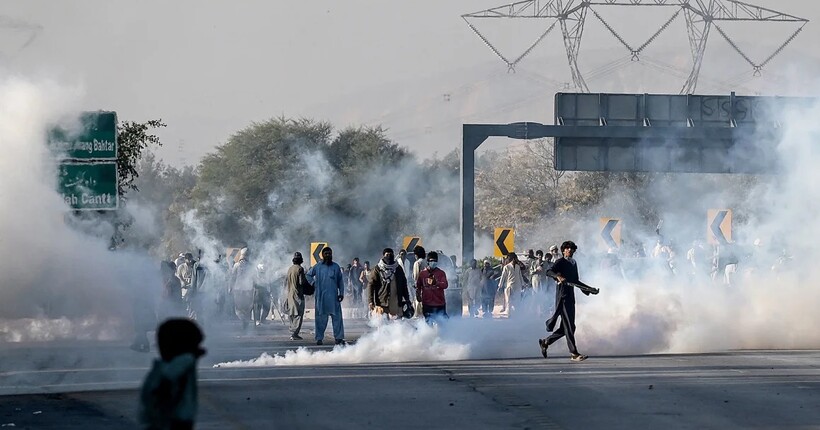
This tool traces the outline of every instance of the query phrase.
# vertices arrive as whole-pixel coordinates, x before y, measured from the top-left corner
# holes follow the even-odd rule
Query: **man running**
[[[549,337],[539,340],[542,356],[547,359],[547,351],[549,346],[566,335],[567,344],[572,360],[578,362],[586,360],[588,356],[579,353],[576,346],[575,335],[575,303],[574,286],[569,283],[580,283],[577,264],[573,257],[577,249],[576,243],[570,241],[564,241],[560,248],[563,256],[556,261],[548,271],[547,275],[557,280],[555,310],[550,318],[546,321],[547,331],[552,333]],[[553,332],[556,323],[560,316],[561,322],[559,328]],[[590,293],[583,291],[586,296]]]

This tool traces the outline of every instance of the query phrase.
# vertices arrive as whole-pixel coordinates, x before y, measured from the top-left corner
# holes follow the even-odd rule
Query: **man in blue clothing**
[[[343,276],[340,266],[332,261],[332,249],[326,246],[321,252],[322,261],[310,268],[306,275],[309,282],[315,287],[315,338],[317,345],[322,345],[325,331],[327,327],[328,317],[331,317],[335,344],[345,345],[341,303],[344,298],[344,285]]]

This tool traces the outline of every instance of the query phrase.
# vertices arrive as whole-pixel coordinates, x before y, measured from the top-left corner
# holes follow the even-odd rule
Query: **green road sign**
[[[55,150],[64,152],[69,159],[90,160],[97,160],[108,159],[113,160],[117,158],[117,117],[115,112],[97,111],[99,112],[84,112],[80,114],[79,121],[72,125],[60,125],[52,128],[48,133],[49,143]]]
[[[118,205],[117,184],[118,186],[117,167],[115,162],[106,162],[102,163],[64,163],[60,165],[59,180],[59,190],[67,204],[75,210],[107,210],[116,209]]]

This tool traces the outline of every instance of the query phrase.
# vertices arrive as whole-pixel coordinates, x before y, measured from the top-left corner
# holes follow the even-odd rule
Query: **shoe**
[[[346,343],[344,339],[336,339],[335,342],[336,345],[346,345]]]
[[[290,340],[303,340],[303,338],[298,335],[291,335],[290,338]]]
[[[316,345],[321,345],[319,346],[323,345],[323,341],[321,340],[317,340],[316,343]]]
[[[262,324],[261,323],[260,321],[255,321],[255,326],[258,327]]]
[[[548,346],[546,340],[547,339],[539,339],[538,341],[541,351],[542,356],[546,359],[548,356]]]
[[[571,357],[571,361],[576,362],[580,362],[585,360],[589,357],[587,355],[579,354],[578,355],[574,355]]]

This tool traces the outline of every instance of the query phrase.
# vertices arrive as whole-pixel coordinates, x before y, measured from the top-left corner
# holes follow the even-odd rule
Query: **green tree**
[[[138,191],[138,187],[135,183],[140,173],[137,167],[142,157],[144,150],[151,147],[158,147],[162,145],[159,137],[154,134],[155,129],[166,127],[160,118],[140,123],[132,121],[124,121],[118,124],[117,129],[118,156],[117,160],[118,176],[118,193],[121,200],[126,200],[128,191]]]

